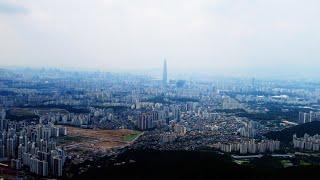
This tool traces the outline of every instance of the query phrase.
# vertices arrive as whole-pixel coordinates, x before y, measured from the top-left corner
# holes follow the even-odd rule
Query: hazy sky
[[[0,0],[0,66],[25,66],[94,69],[113,71],[118,70],[158,69],[162,67],[163,59],[167,58],[169,71],[194,72],[201,72],[221,74],[246,74],[251,75],[264,74],[277,75],[294,74],[312,74],[320,75],[320,0],[314,0],[150,0]]]

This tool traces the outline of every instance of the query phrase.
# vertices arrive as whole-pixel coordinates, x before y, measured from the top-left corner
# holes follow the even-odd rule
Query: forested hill
[[[306,133],[310,135],[320,134],[320,121],[315,121],[313,122],[307,123],[299,125],[289,128],[285,129],[281,131],[276,131],[267,133],[265,136],[270,139],[275,139],[279,140],[283,143],[288,143],[292,141],[292,138],[293,134],[297,134],[297,137],[301,137],[302,136]]]

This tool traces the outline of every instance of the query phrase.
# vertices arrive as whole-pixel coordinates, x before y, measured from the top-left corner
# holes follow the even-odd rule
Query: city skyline
[[[37,2],[32,0],[27,2],[7,0],[1,0],[0,5],[0,49],[1,67],[15,66],[22,67],[81,69],[87,69],[113,71],[147,71],[160,68],[164,56],[170,59],[170,70],[181,73],[199,73],[234,76],[295,76],[316,77],[320,75],[318,70],[320,55],[317,51],[319,44],[319,25],[314,23],[320,14],[317,9],[319,2],[314,0],[304,1],[300,0],[268,1],[246,1],[233,2],[229,0],[202,1],[155,1],[151,3],[143,0],[135,2],[105,0],[85,1],[47,1]]]
[[[310,172],[306,165],[311,165],[318,176],[320,161],[314,155],[319,156],[320,142],[320,97],[319,81],[306,81],[296,80],[290,81],[250,78],[196,79],[184,80],[171,78],[167,73],[170,66],[163,60],[162,78],[157,79],[149,76],[124,73],[67,71],[52,69],[0,69],[0,157],[0,178],[13,179],[17,177],[33,177],[75,179],[100,179],[104,177],[120,178],[128,175],[129,179],[151,179],[158,176],[158,172],[167,172],[159,179],[170,179],[169,177],[180,177],[184,171],[189,172],[184,179],[196,179],[201,173],[205,179],[217,175],[212,172],[217,170],[216,165],[223,171],[218,176],[228,177],[230,169],[244,169],[234,176],[240,179],[246,177],[247,172],[255,172],[254,178],[266,177],[265,170],[275,172],[267,175],[279,177],[290,168],[297,168],[305,176],[305,167]],[[163,164],[185,163],[186,158],[191,166],[189,171],[182,165],[175,165],[169,168]],[[142,173],[144,178],[131,172],[140,169],[147,169],[152,166],[150,173]],[[212,158],[222,158],[218,162],[201,163]],[[185,153],[189,153],[182,161],[176,158]],[[201,160],[202,153],[210,154],[210,157]],[[178,153],[171,158],[166,158],[168,153]],[[149,152],[159,153],[159,155],[148,156]],[[113,168],[121,168],[122,174]],[[193,156],[196,156],[195,161],[190,162]],[[141,159],[151,159],[150,163]],[[141,151],[142,156],[134,154]],[[194,165],[200,160],[201,165]],[[272,166],[264,167],[271,162]],[[155,161],[154,157],[162,157]],[[153,167],[159,163],[161,167]],[[245,160],[245,164],[239,162]],[[172,170],[169,174],[168,169]]]
[[[0,179],[139,179],[163,180],[172,179],[235,179],[239,180],[274,179],[319,179],[320,159],[320,50],[319,0],[131,0],[0,0]]]

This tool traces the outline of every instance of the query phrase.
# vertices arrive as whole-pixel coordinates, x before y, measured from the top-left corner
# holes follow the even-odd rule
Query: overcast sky
[[[320,75],[320,0],[168,0],[0,0],[0,66],[56,67],[61,68],[97,69],[110,71],[123,70],[144,70],[161,69],[163,62],[163,58],[167,58],[169,71],[186,72],[202,72],[218,74],[246,74],[250,75],[265,74],[287,75],[291,74],[307,74]]]

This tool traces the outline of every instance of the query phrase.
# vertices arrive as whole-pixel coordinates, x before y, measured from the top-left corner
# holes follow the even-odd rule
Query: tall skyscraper
[[[164,62],[163,71],[163,87],[166,87],[167,85],[167,63],[165,58]]]

